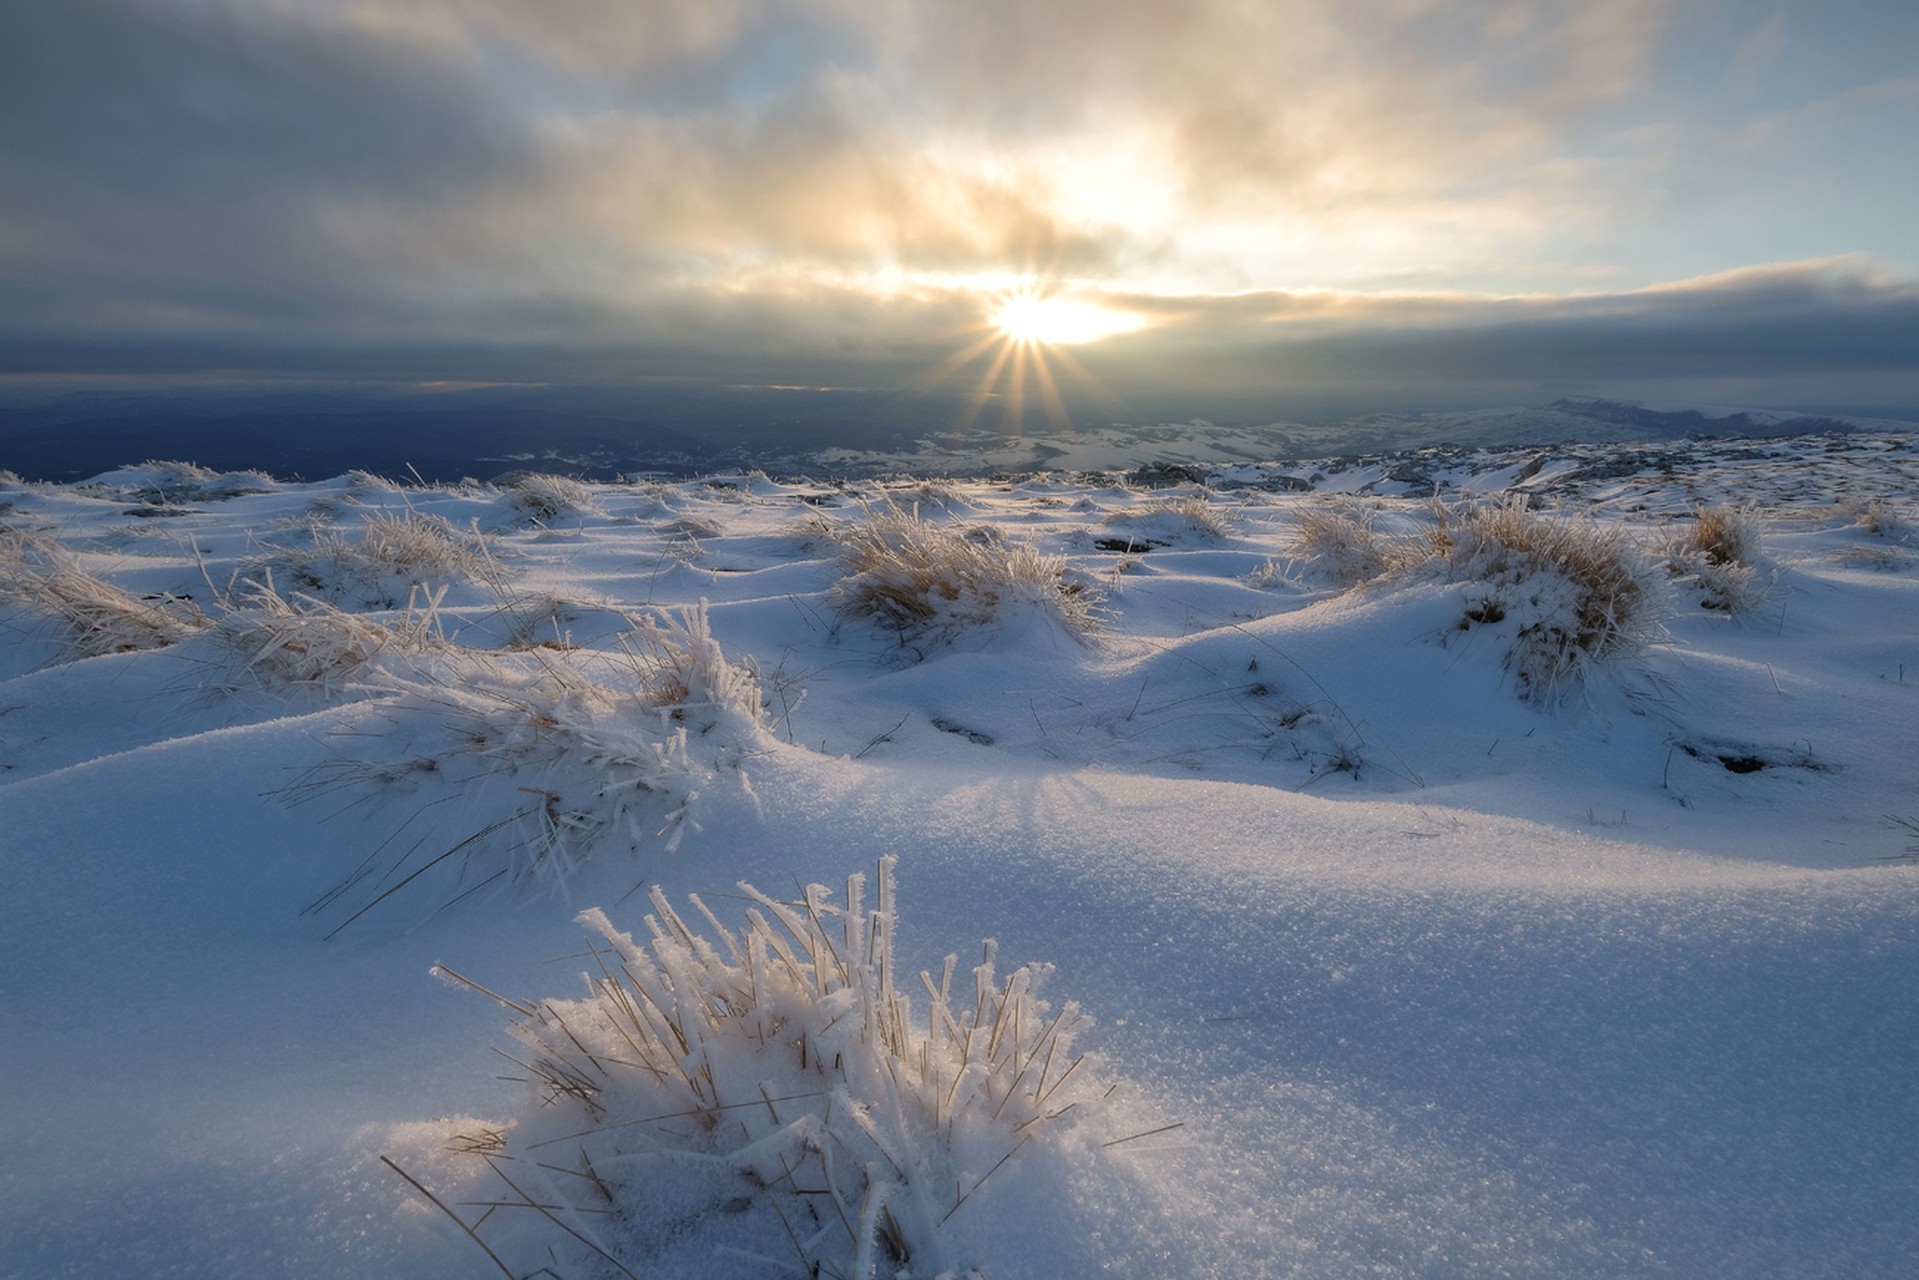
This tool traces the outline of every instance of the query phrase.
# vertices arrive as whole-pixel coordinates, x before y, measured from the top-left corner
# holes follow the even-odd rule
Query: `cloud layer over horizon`
[[[908,387],[980,343],[995,299],[1016,282],[1139,316],[1141,327],[1071,353],[1119,405],[1214,416],[1285,417],[1292,402],[1386,403],[1427,388],[1434,404],[1583,391],[1778,403],[1919,404],[1919,260],[1910,226],[1919,177],[1904,155],[1919,130],[1919,12],[1863,0],[1839,8],[1767,3],[1355,0],[938,4],[922,0],[72,0],[0,14],[0,379],[211,376],[404,383],[448,379],[611,384],[659,377],[731,384]]]

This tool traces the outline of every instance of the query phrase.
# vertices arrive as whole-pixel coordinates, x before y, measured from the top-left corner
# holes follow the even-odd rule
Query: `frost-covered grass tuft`
[[[516,1014],[512,1030],[533,1097],[513,1125],[470,1137],[464,1147],[482,1168],[464,1200],[496,1206],[462,1227],[514,1275],[550,1262],[638,1275],[686,1250],[723,1249],[755,1273],[843,1277],[961,1277],[1003,1273],[981,1250],[995,1173],[1031,1146],[1055,1141],[1097,1095],[1071,1043],[1087,1022],[1073,1003],[1052,1010],[1035,994],[1046,969],[1029,965],[1000,976],[991,942],[965,982],[949,955],[939,976],[918,975],[930,1006],[923,1022],[896,976],[893,858],[880,863],[876,906],[864,905],[864,876],[850,876],[841,902],[819,884],[784,902],[744,884],[745,925],[729,929],[695,896],[691,923],[654,887],[644,942],[620,930],[597,908],[580,917],[595,934],[582,998],[521,1003],[498,995],[442,968],[442,975],[482,991]]]
[[[268,687],[307,686],[333,695],[366,678],[383,653],[417,654],[443,645],[437,614],[440,597],[420,590],[406,611],[393,622],[343,610],[326,601],[297,593],[282,595],[269,576],[243,585],[224,601],[224,610],[211,629],[252,677]]]
[[[1379,534],[1374,528],[1369,510],[1348,499],[1325,504],[1309,503],[1296,508],[1296,526],[1290,551],[1304,575],[1349,586],[1375,580],[1404,558],[1394,541]]]
[[[1909,544],[1919,540],[1915,538],[1915,527],[1911,517],[1890,501],[1883,498],[1875,498],[1853,505],[1852,510],[1856,523],[1874,536],[1899,544]]]
[[[207,624],[203,613],[189,602],[168,595],[145,600],[80,569],[61,549],[28,534],[0,530],[0,598],[11,602],[27,614],[44,619],[59,629],[62,647],[61,662],[109,654],[163,648],[195,634]]]
[[[561,888],[587,858],[612,845],[675,852],[695,821],[700,789],[762,746],[763,718],[757,675],[724,659],[701,607],[636,622],[620,654],[552,650],[508,657],[448,649],[431,661],[375,670],[365,684],[380,700],[377,727],[358,727],[342,738],[356,750],[317,767],[283,794],[295,803],[345,788],[363,791],[430,774],[454,789],[478,823],[454,844],[384,845],[315,906],[360,903],[335,933],[425,876],[451,882],[451,898],[500,880]],[[410,763],[401,773],[367,762],[364,744],[369,737],[403,736]],[[371,754],[390,759],[396,754],[390,745]]]
[[[1762,522],[1757,511],[1748,507],[1718,505],[1701,507],[1695,514],[1694,524],[1688,532],[1675,542],[1675,548],[1692,559],[1702,559],[1710,565],[1758,563],[1762,554]]]
[[[216,502],[252,494],[272,492],[279,486],[271,476],[256,470],[220,472],[182,461],[149,461],[137,467],[123,469],[120,475],[128,484],[128,495],[132,500],[153,505],[186,502]]]
[[[1509,657],[1524,697],[1534,702],[1555,702],[1581,685],[1597,664],[1634,654],[1658,635],[1663,614],[1660,580],[1649,560],[1618,526],[1607,527],[1590,520],[1547,516],[1531,511],[1523,495],[1483,507],[1458,509],[1435,503],[1428,564],[1451,580],[1474,584],[1463,625],[1504,622],[1515,630]]]
[[[1195,539],[1203,541],[1216,541],[1228,535],[1230,526],[1227,516],[1218,505],[1201,496],[1189,496],[1150,504],[1141,508],[1113,513],[1105,522],[1113,527],[1152,530],[1175,539]]]
[[[600,509],[590,488],[568,477],[545,473],[529,472],[517,476],[503,486],[503,500],[513,522],[546,526],[571,515],[599,513]]]
[[[1351,586],[1432,576],[1469,586],[1461,627],[1502,626],[1513,638],[1507,657],[1527,701],[1554,703],[1579,686],[1598,663],[1636,653],[1658,633],[1662,612],[1659,577],[1622,529],[1584,520],[1551,517],[1532,511],[1523,495],[1482,506],[1432,505],[1432,524],[1422,534],[1384,535],[1375,530],[1365,510],[1348,504],[1300,507],[1294,554],[1309,574]]]
[[[275,548],[249,565],[251,576],[270,575],[293,590],[341,604],[390,609],[405,607],[418,591],[484,573],[488,557],[485,543],[476,531],[461,531],[442,518],[409,510],[397,514],[368,510],[361,521],[357,540],[334,528],[315,528],[308,548]]]
[[[1697,590],[1702,607],[1741,617],[1752,614],[1766,601],[1777,577],[1763,551],[1763,521],[1753,508],[1720,505],[1700,507],[1691,526],[1668,543],[1666,550],[1670,572],[1688,581]]]
[[[1009,544],[997,538],[972,538],[946,527],[929,524],[895,506],[873,511],[864,522],[836,527],[846,574],[834,589],[835,605],[844,616],[870,620],[898,636],[901,647],[927,651],[951,643],[966,634],[1006,623],[1023,614],[1041,617],[1072,637],[1084,639],[1096,628],[1095,601],[1085,583],[1067,578],[1065,562],[1024,544]]]

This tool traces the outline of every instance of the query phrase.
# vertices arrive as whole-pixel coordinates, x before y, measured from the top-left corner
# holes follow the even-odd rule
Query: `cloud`
[[[976,337],[990,302],[978,280],[1028,272],[1108,297],[1153,321],[1141,332],[1084,349],[1114,386],[1279,399],[1288,387],[1359,388],[1421,377],[1502,386],[1599,376],[1606,370],[1839,368],[1838,334],[1879,378],[1891,335],[1910,335],[1908,295],[1858,262],[1774,268],[1604,296],[1497,298],[1491,290],[1688,274],[1702,258],[1623,265],[1611,251],[1702,200],[1678,176],[1731,192],[1692,233],[1711,248],[1750,236],[1732,261],[1765,259],[1763,203],[1732,181],[1735,129],[1630,117],[1670,60],[1674,16],[1657,0],[1436,5],[1420,0],[1193,1],[1133,0],[548,0],[67,0],[0,7],[0,331],[15,371],[29,367],[335,369],[341,376],[492,377],[614,379],[648,376],[902,386]],[[1865,138],[1857,119],[1911,106],[1910,94],[1838,85],[1827,131]],[[1798,47],[1755,18],[1748,75],[1783,75]],[[1885,166],[1877,206],[1892,210],[1903,170]],[[1815,253],[1852,248],[1835,233]]]
[[[1314,404],[1442,407],[1457,403],[1526,403],[1574,392],[1788,404],[1919,404],[1919,373],[1910,356],[1919,346],[1919,282],[1890,277],[1866,259],[1845,258],[1749,268],[1637,290],[1570,297],[1487,298],[1464,295],[1265,294],[1161,300],[1158,334],[1117,340],[1085,362],[1115,384],[1141,395],[1178,378],[1245,412],[1257,404]]]

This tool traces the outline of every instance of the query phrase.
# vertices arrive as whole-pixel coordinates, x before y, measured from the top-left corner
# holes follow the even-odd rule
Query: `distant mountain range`
[[[966,406],[955,397],[904,397],[872,392],[754,388],[725,391],[650,391],[641,399],[607,393],[509,389],[370,396],[290,392],[168,393],[77,393],[39,404],[0,406],[0,467],[30,479],[70,481],[152,458],[176,459],[224,470],[258,469],[284,479],[318,479],[354,470],[440,482],[532,469],[602,480],[637,474],[690,475],[750,466],[780,475],[860,476],[886,472],[972,476],[1042,470],[1093,471],[1160,465],[1208,466],[1380,453],[1443,445],[1486,447],[1919,430],[1912,418],[1704,408],[1665,409],[1615,400],[1568,396],[1541,407],[1364,416],[1329,424],[1117,423],[1015,434],[986,423],[991,411],[961,430]]]

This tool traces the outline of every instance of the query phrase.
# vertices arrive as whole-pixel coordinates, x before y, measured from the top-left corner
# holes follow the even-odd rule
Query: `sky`
[[[824,387],[959,393],[995,406],[1097,403],[1108,414],[1276,421],[1329,409],[1522,404],[1573,392],[1692,404],[1919,407],[1919,7],[1906,0],[1268,0],[114,0],[0,4],[0,387],[54,389],[144,385]]]

